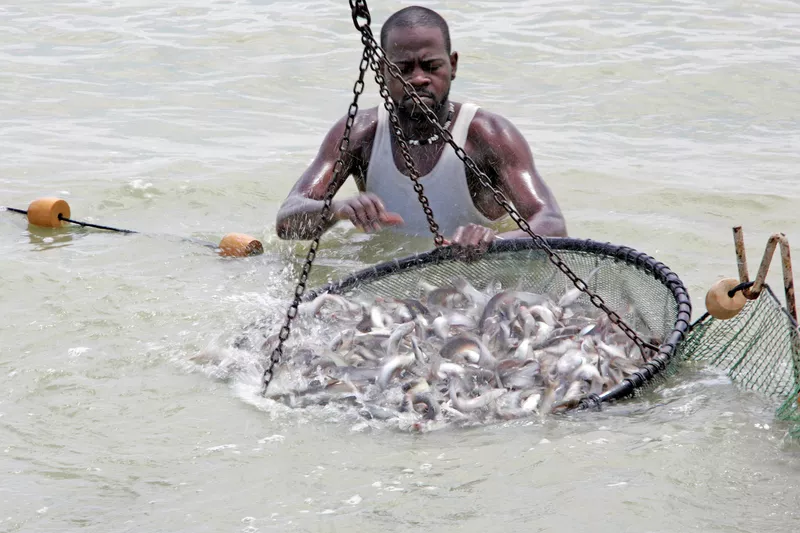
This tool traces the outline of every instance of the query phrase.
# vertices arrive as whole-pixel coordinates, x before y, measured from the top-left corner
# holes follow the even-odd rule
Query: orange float
[[[729,291],[740,284],[739,280],[734,278],[726,278],[718,281],[710,288],[706,296],[706,308],[708,312],[712,317],[723,320],[729,319],[737,315],[742,309],[746,303],[747,299],[742,291],[737,291],[732,298],[728,295]]]
[[[229,233],[223,237],[219,245],[219,251],[220,255],[228,257],[244,257],[248,256],[259,255],[263,253],[263,246],[260,241],[248,235],[239,233]]]
[[[33,225],[42,227],[55,228],[60,228],[64,223],[62,218],[70,218],[71,213],[70,208],[66,201],[53,197],[46,197],[34,200],[29,206],[27,212],[28,222]]]

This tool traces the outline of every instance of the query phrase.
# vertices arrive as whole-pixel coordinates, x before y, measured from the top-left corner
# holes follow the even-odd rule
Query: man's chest
[[[449,147],[447,143],[440,141],[430,145],[409,145],[405,152],[393,137],[390,150],[392,162],[397,170],[404,175],[410,176],[409,166],[413,165],[419,176],[424,176],[432,172],[443,157],[454,158],[458,157]],[[362,144],[356,173],[366,178],[371,159],[376,156],[373,150],[373,139]],[[464,153],[475,162],[479,168],[483,168],[483,158],[468,139],[463,147]],[[465,167],[468,177],[472,173]]]

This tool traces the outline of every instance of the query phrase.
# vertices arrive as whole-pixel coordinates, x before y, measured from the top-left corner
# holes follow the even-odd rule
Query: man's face
[[[448,55],[445,46],[443,34],[439,28],[422,26],[411,28],[395,27],[388,32],[385,49],[388,59],[398,66],[405,80],[411,84],[427,106],[437,112],[448,98],[451,82],[455,77],[457,62],[457,53]],[[411,116],[422,117],[422,112],[409,97],[405,96],[402,83],[386,71],[384,71],[389,91],[394,103]]]

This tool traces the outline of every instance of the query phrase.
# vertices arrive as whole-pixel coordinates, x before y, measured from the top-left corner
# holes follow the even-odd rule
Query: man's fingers
[[[460,225],[455,232],[451,240],[452,244],[456,246],[462,245],[463,240],[465,231],[465,227]]]
[[[359,200],[363,208],[364,215],[372,231],[376,231],[380,229],[378,222],[379,218],[379,211],[382,210],[382,205],[378,199],[366,194],[359,197]]]
[[[394,226],[395,225],[402,225],[404,222],[403,218],[397,213],[392,213],[384,212],[381,217],[380,221],[385,224]]]
[[[495,236],[495,232],[487,228],[479,242],[478,248],[479,248],[481,254],[485,253],[488,249],[494,240]]]
[[[342,220],[347,219],[355,226],[363,231],[370,232],[375,232],[381,230],[384,225],[389,225],[394,226],[404,224],[403,218],[398,213],[387,212],[383,203],[376,195],[369,193],[365,193],[357,196],[346,199],[337,204],[335,213],[338,219]]]
[[[378,196],[371,193],[366,193],[364,196],[370,199],[372,202],[377,214],[376,218],[379,222],[391,225],[397,225],[405,222],[399,214],[388,212],[382,200]]]
[[[340,212],[352,223],[357,226],[359,225],[358,220],[356,212],[352,206],[347,203],[340,208]]]
[[[380,198],[376,194],[372,193],[364,193],[359,196],[363,199],[368,199],[381,211],[385,211],[385,206]]]
[[[469,246],[475,248],[479,248],[481,244],[482,239],[485,233],[485,228],[478,226],[472,228],[469,241]]]
[[[371,224],[368,219],[364,210],[363,206],[359,202],[355,202],[350,206],[353,210],[353,215],[350,221],[359,228],[365,231],[371,231]]]
[[[469,224],[471,225],[459,227],[453,235],[451,242],[456,256],[469,261],[479,258],[488,248],[495,237],[494,231],[489,228],[475,224]]]
[[[496,233],[491,230],[487,230],[484,234],[481,240],[481,244],[484,250],[488,249],[491,244],[495,239]]]

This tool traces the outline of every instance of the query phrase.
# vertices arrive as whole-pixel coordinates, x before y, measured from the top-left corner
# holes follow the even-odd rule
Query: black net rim
[[[600,395],[591,395],[581,403],[580,408],[598,407],[601,403],[624,398],[632,395],[667,369],[690,328],[692,307],[688,292],[678,275],[661,262],[645,253],[626,246],[584,239],[551,237],[544,239],[552,251],[582,252],[601,256],[630,265],[646,273],[664,285],[673,296],[677,305],[676,320],[670,332],[666,335],[657,355],[614,388]],[[454,256],[452,247],[446,246],[381,263],[358,271],[341,279],[329,283],[305,293],[303,300],[309,301],[324,293],[342,293],[359,284],[401,272],[447,261],[460,261]],[[487,251],[487,255],[538,249],[543,249],[531,238],[495,240]]]

